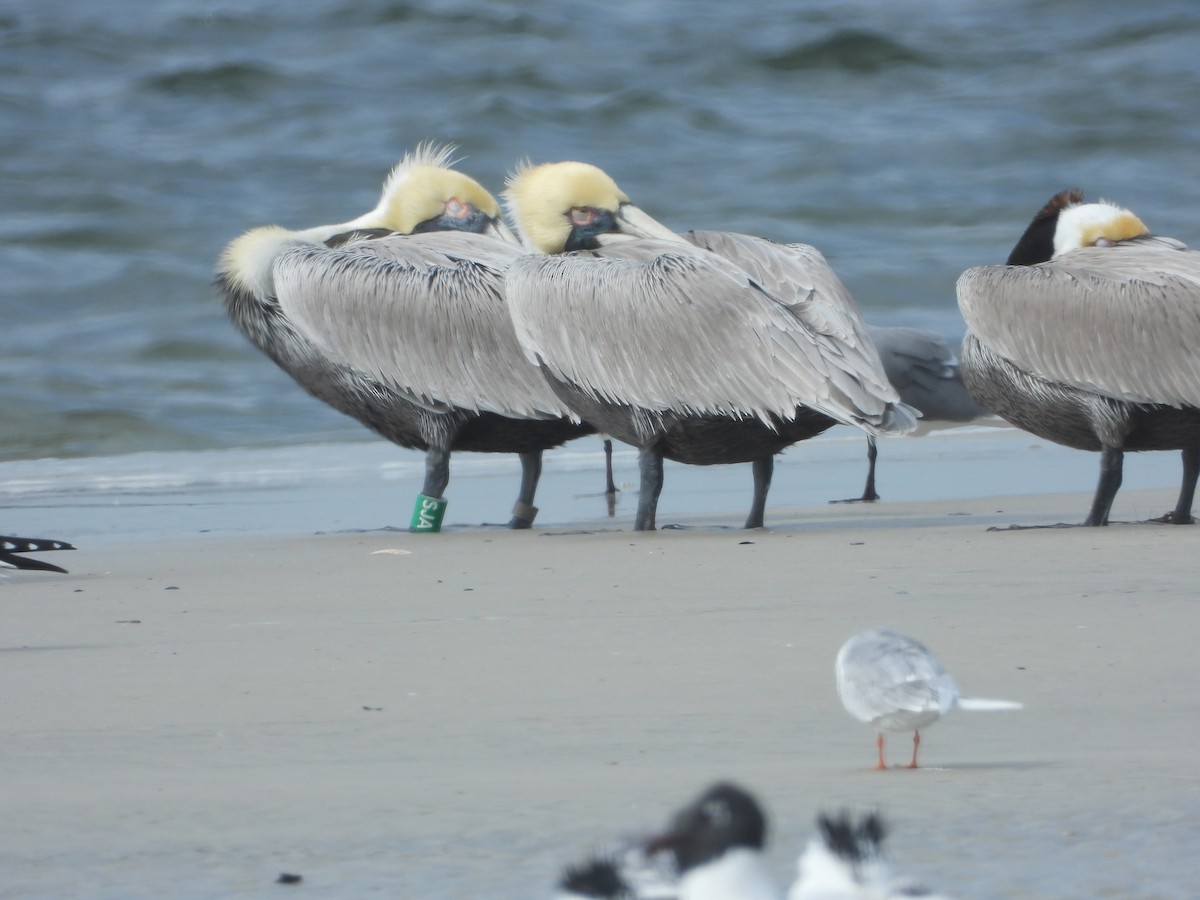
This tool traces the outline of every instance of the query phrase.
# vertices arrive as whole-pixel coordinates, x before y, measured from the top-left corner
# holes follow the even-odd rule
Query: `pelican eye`
[[[493,220],[485,213],[470,203],[462,201],[455,196],[443,202],[443,209],[440,214],[420,222],[410,230],[409,234],[418,234],[442,231],[456,231],[481,233],[487,229]]]
[[[573,207],[569,210],[568,215],[570,221],[573,226],[580,227],[585,227],[595,224],[601,217],[602,211],[590,206]]]
[[[1116,243],[1107,237],[1101,236],[1092,242],[1092,246],[1099,247],[1113,247]]]
[[[580,250],[594,250],[600,247],[599,236],[613,233],[619,231],[614,215],[605,208],[591,206],[574,206],[567,211],[566,216],[570,226],[564,249],[571,251]]]

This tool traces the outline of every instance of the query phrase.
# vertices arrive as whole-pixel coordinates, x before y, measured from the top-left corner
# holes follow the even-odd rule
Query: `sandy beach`
[[[1200,797],[1194,766],[1200,730],[1193,528],[1143,525],[995,533],[988,526],[1078,521],[1090,498],[1085,493],[817,507],[771,507],[771,530],[749,532],[684,518],[685,528],[639,535],[608,521],[519,532],[470,527],[427,536],[395,532],[268,536],[196,535],[109,542],[57,556],[71,574],[18,573],[0,582],[7,626],[0,656],[6,702],[0,756],[6,814],[0,834],[0,897],[549,897],[560,868],[616,838],[660,826],[672,810],[716,778],[733,778],[758,793],[772,815],[771,862],[785,885],[819,808],[881,809],[895,826],[891,847],[896,866],[958,897],[1193,897],[1199,883]],[[920,636],[956,676],[964,694],[1024,701],[1021,713],[955,713],[925,733],[922,770],[873,771],[873,733],[842,711],[833,687],[832,659],[846,636],[880,623]],[[1121,492],[1114,517],[1171,508],[1173,490]],[[890,758],[902,763],[911,745],[903,735],[890,744]],[[304,876],[294,888],[274,883],[281,871]]]

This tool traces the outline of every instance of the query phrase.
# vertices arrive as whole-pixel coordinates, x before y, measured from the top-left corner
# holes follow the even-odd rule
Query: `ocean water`
[[[638,204],[675,228],[729,228],[818,245],[850,287],[871,322],[931,327],[956,340],[962,331],[952,286],[964,267],[1002,260],[1032,214],[1055,190],[1073,185],[1132,207],[1156,230],[1196,243],[1196,149],[1200,144],[1200,7],[1189,0],[1143,5],[1080,2],[987,4],[942,0],[919,4],[619,1],[588,9],[542,0],[356,0],[207,2],[9,0],[0,17],[0,461],[377,441],[371,433],[307,396],[227,323],[210,279],[222,246],[248,227],[272,222],[295,228],[346,219],[372,206],[388,168],[422,139],[457,143],[463,168],[497,191],[517,161],[579,158],[605,166]]]

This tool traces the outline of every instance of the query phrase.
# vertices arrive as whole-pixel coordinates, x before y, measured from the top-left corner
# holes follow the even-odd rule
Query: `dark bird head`
[[[698,798],[678,812],[665,832],[649,841],[646,848],[648,853],[671,852],[681,873],[716,860],[732,849],[741,848],[761,851],[765,845],[767,826],[765,815],[754,797],[742,788],[727,782],[713,785]]]
[[[1006,264],[1027,266],[1047,261],[1054,255],[1054,238],[1061,210],[1069,206],[1082,203],[1084,198],[1083,192],[1077,189],[1068,189],[1056,193],[1036,215],[1011,252]]]

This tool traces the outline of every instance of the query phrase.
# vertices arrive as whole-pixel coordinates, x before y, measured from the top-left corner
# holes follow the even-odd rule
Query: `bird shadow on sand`
[[[891,765],[883,771],[873,767],[854,769],[854,773],[867,772],[890,773],[905,772],[917,774],[924,773],[946,773],[994,770],[1027,771],[1059,767],[1061,763],[1052,761],[1036,760],[1026,760],[1024,761],[981,761],[940,765],[922,765],[914,769],[904,764]]]
[[[1038,524],[1024,525],[1014,524],[1006,526],[992,526],[986,529],[989,532],[1015,532],[1032,530],[1096,528],[1081,522],[1073,523]],[[1144,520],[1128,521],[1111,521],[1100,527],[1131,526],[1191,525],[1195,522],[1179,523],[1170,522],[1169,513],[1161,517]]]

